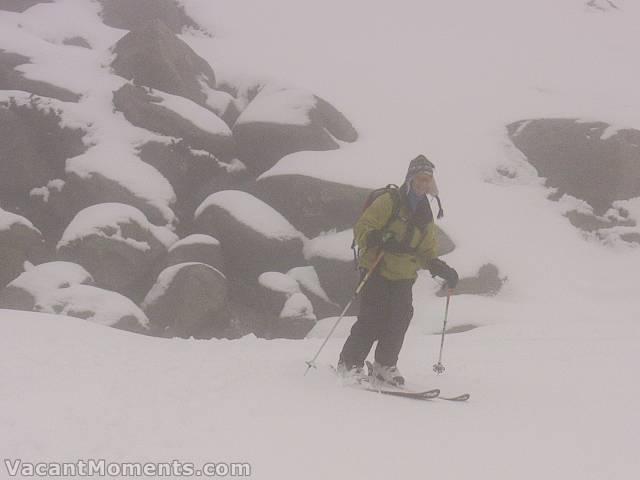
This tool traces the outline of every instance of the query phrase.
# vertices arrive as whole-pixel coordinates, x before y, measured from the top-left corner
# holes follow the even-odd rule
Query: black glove
[[[438,258],[434,258],[428,263],[427,267],[433,277],[437,276],[445,280],[447,288],[452,289],[456,287],[459,279],[458,273],[454,269]]]
[[[366,236],[366,244],[368,248],[378,248],[382,247],[385,251],[392,253],[403,253],[405,250],[403,246],[397,240],[392,231],[373,230]]]

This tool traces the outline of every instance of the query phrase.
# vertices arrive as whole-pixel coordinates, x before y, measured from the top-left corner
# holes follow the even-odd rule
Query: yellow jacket
[[[397,201],[401,203],[396,218],[386,225],[393,211],[394,197],[389,191],[377,197],[363,213],[354,227],[355,240],[360,252],[358,264],[362,268],[370,269],[379,253],[379,247],[367,248],[366,242],[367,236],[371,231],[384,229],[393,232],[396,239],[407,246],[407,253],[398,253],[386,252],[377,267],[377,272],[389,280],[416,279],[418,270],[426,267],[428,261],[436,257],[435,223],[428,201],[419,204],[416,213],[412,215],[404,188],[400,188],[397,193]]]

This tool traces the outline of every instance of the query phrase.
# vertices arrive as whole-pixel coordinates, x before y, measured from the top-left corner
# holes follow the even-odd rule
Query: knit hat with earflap
[[[405,179],[406,188],[409,189],[411,181],[415,175],[422,172],[427,173],[434,177],[430,187],[427,193],[435,197],[438,204],[439,210],[437,218],[442,218],[444,214],[441,202],[439,197],[439,193],[434,175],[435,165],[428,159],[424,155],[420,154],[410,162]]]

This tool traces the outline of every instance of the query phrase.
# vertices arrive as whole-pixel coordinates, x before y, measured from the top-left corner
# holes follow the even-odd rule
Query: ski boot
[[[370,374],[375,380],[383,382],[393,386],[404,386],[405,382],[404,378],[396,366],[383,366],[377,362],[373,362]]]

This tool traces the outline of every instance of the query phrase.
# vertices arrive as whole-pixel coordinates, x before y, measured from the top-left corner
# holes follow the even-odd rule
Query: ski
[[[421,392],[417,392],[398,390],[390,390],[382,388],[381,389],[368,387],[364,389],[367,391],[388,395],[395,396],[412,399],[421,400],[432,400],[438,398],[440,391],[436,389]]]
[[[381,394],[419,400],[442,400],[454,402],[464,402],[470,399],[470,393],[465,393],[455,396],[440,396],[441,390],[436,388],[422,391],[416,390],[409,390],[404,386],[394,385],[386,383],[370,375],[366,377],[359,379],[357,383],[353,384],[352,387]],[[370,372],[372,368],[370,362],[366,362]],[[337,369],[331,365],[332,370],[337,374]]]
[[[462,402],[466,401],[470,399],[470,395],[469,393],[465,393],[460,395],[452,397],[447,397],[439,396],[438,398],[442,400],[452,401],[457,402]]]

